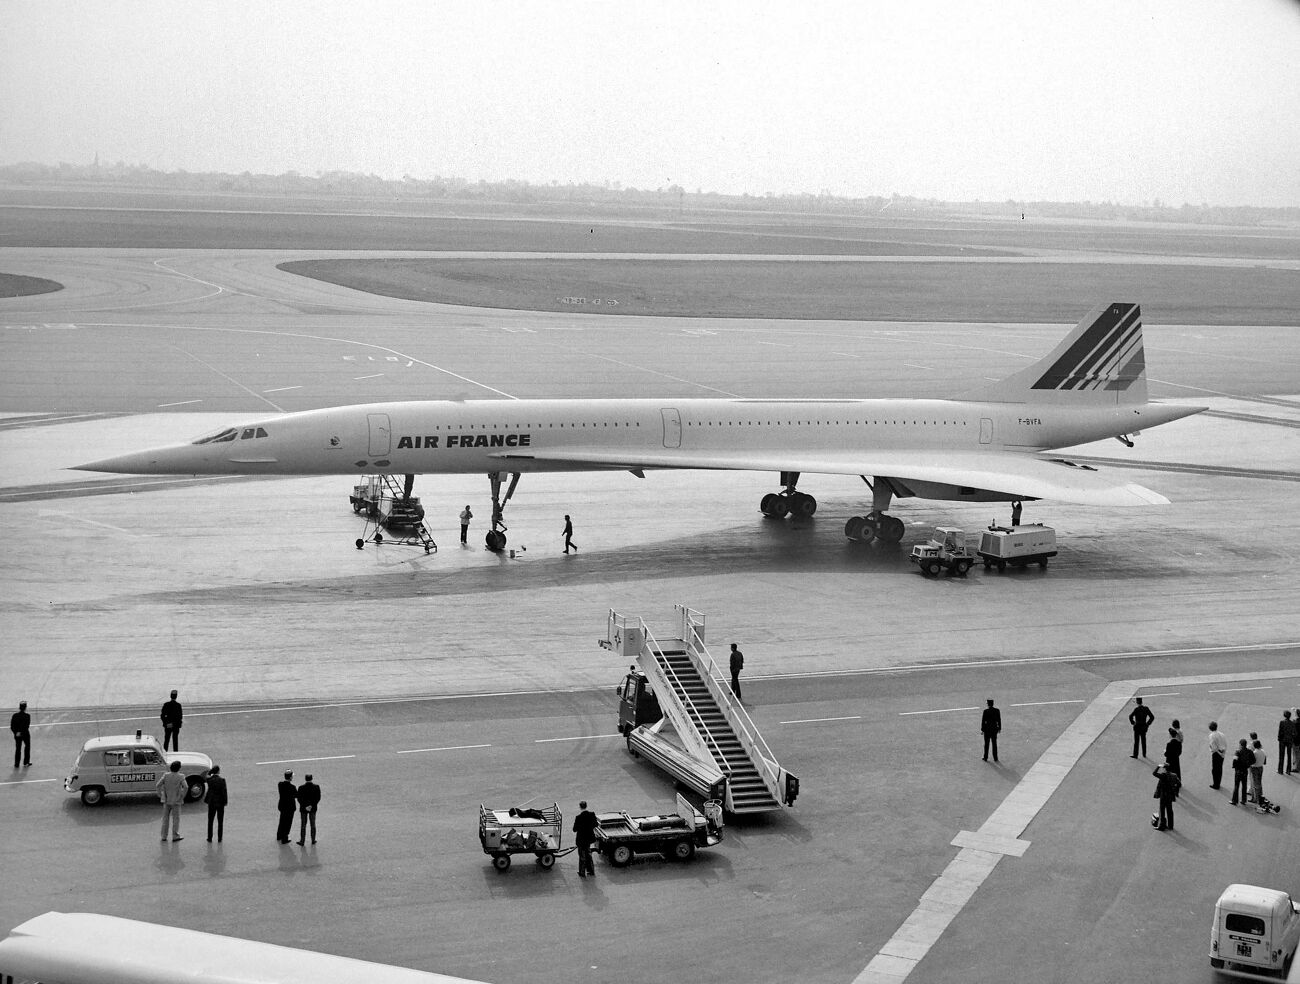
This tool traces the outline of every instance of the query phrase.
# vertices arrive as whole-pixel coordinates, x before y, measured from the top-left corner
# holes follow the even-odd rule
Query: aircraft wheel
[[[866,518],[859,516],[853,516],[845,523],[844,533],[847,538],[854,541],[860,541],[863,537],[863,529],[867,522]]]
[[[356,550],[364,550],[364,541],[362,538],[358,538],[355,542]]]
[[[485,539],[486,548],[490,551],[495,552],[500,552],[504,549],[506,542],[506,538],[505,534],[499,531],[494,530],[487,533]]]
[[[762,498],[760,502],[760,511],[765,517],[774,518],[785,515],[780,502],[781,497],[775,493],[767,493]]]
[[[810,517],[815,514],[817,507],[817,500],[809,494],[795,492],[789,496],[789,511],[794,515],[804,517]]]
[[[906,531],[905,523],[896,517],[888,516],[880,516],[878,523],[879,534],[882,542],[894,544],[900,543]]]

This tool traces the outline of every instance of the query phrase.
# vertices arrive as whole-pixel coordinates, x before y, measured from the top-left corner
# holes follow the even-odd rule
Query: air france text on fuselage
[[[526,447],[531,445],[531,434],[527,432],[519,433],[469,434],[429,435],[403,435],[398,438],[397,450],[428,448],[436,449],[467,448]]]

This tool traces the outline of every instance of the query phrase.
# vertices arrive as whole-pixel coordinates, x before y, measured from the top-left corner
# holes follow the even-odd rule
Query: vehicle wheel
[[[1211,967],[1215,969],[1222,969],[1225,965],[1225,960],[1220,958],[1210,958]]]
[[[493,856],[493,865],[497,871],[504,872],[510,868],[511,862],[510,855],[501,853]]]
[[[966,560],[961,560],[956,562],[955,567],[955,572],[958,576],[965,577],[971,565],[970,561]]]
[[[203,779],[198,777],[191,777],[188,781],[188,785],[186,797],[186,802],[194,802],[202,799],[205,791],[205,783]]]
[[[363,505],[359,502],[353,502],[354,513],[360,514]]]
[[[688,861],[692,859],[695,853],[695,845],[692,841],[686,840],[679,840],[673,845],[671,855],[675,860],[682,861]]]
[[[625,845],[616,845],[610,853],[609,857],[612,864],[617,867],[625,867],[630,863],[633,857],[633,852],[631,848]]]
[[[858,541],[862,540],[863,530],[867,522],[865,517],[857,516],[853,516],[845,523],[844,534],[849,540]]]
[[[983,559],[983,565],[985,570],[989,570],[992,565],[992,561],[987,559]]]
[[[1006,571],[1006,561],[1001,559],[997,561],[997,568],[1000,573]]]
[[[922,568],[924,573],[930,577],[937,577],[940,572],[941,568],[940,564],[937,561],[931,560],[924,563]]]
[[[87,806],[94,806],[101,803],[105,794],[103,788],[90,786],[83,788],[80,795],[82,803]]]
[[[554,853],[550,852],[543,852],[537,855],[537,863],[541,868],[549,870],[554,866],[556,859]]]
[[[1039,562],[1040,569],[1046,569],[1048,565],[1048,559],[1043,557]]]

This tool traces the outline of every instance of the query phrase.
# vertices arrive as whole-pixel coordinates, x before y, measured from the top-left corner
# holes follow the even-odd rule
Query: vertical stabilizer
[[[1112,302],[1093,308],[1050,354],[1027,368],[981,390],[974,398],[995,402],[1026,402],[1095,405],[1146,404],[1148,400],[1140,306],[1134,303]]]

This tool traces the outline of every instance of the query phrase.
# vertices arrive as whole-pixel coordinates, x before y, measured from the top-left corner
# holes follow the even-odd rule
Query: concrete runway
[[[880,712],[882,728],[872,736],[796,738],[761,720],[769,739],[805,778],[806,801],[773,825],[737,895],[682,888],[667,876],[658,896],[629,880],[621,912],[597,931],[613,953],[629,935],[683,932],[707,911],[715,929],[689,937],[717,980],[852,979],[876,954],[952,855],[951,836],[977,827],[996,803],[952,815],[949,745],[930,728],[909,730],[872,701],[878,687],[900,697],[925,678],[939,709],[1021,689],[1039,678],[1034,660],[1159,653],[1160,675],[1284,669],[1295,664],[1297,509],[1300,347],[1291,333],[1265,327],[1146,326],[1147,361],[1155,395],[1211,404],[1214,412],[1143,434],[1132,451],[1115,444],[1079,449],[1079,456],[1123,460],[1124,476],[1167,494],[1172,506],[1122,512],[1030,503],[1025,516],[1057,527],[1063,548],[1048,570],[926,581],[906,560],[907,549],[939,522],[979,529],[1006,509],[918,501],[897,508],[910,530],[897,554],[845,542],[842,520],[864,508],[862,483],[810,475],[801,486],[819,498],[817,518],[798,524],[764,522],[756,509],[773,476],[697,473],[526,477],[507,513],[515,559],[498,556],[456,546],[455,515],[466,501],[488,516],[486,482],[474,475],[417,482],[441,549],[431,556],[401,546],[356,550],[347,479],[179,483],[122,494],[120,481],[62,470],[72,464],[284,409],[385,399],[565,396],[778,396],[951,395],[1043,354],[1067,326],[675,320],[461,309],[369,296],[278,272],[273,264],[302,252],[5,249],[3,268],[66,283],[60,293],[0,301],[0,457],[3,463],[5,693],[28,698],[39,721],[85,720],[74,708],[138,707],[178,686],[192,709],[207,705],[504,692],[572,692],[592,735],[622,666],[595,645],[610,607],[666,625],[676,602],[706,612],[714,645],[740,640],[762,708],[803,673],[817,683],[791,719]],[[909,980],[947,980],[976,953],[990,980],[1105,980],[1071,961],[1068,939],[1050,949],[1067,964],[1018,973],[1006,953],[1034,940],[1034,909],[998,914],[1028,889],[999,869]],[[1116,879],[1104,812],[1149,792],[1146,773],[1106,794],[1097,829],[1062,832],[1091,809],[1109,771],[1086,756],[1048,812],[1028,858],[1085,900]],[[283,888],[266,883],[232,920],[222,872],[159,864],[154,898],[188,925],[294,942]],[[1143,940],[1160,965],[1210,979],[1202,951],[1222,865],[1209,844],[1240,819],[1203,817],[1202,849],[1179,856],[1181,910],[1155,919],[1175,939]],[[581,964],[560,944],[547,959],[482,963],[481,925],[448,917],[463,941],[452,955],[424,940],[382,951],[398,962],[493,980],[626,978],[627,965]],[[1121,854],[1145,884],[1126,881],[1123,906],[1136,915],[1157,904],[1169,862],[1140,823]],[[1189,742],[1197,742],[1210,712],[1270,735],[1276,712],[1199,699],[1187,703]],[[540,914],[516,880],[466,890],[491,902],[482,917],[525,925]],[[544,769],[549,788],[626,790],[588,755]],[[0,786],[5,825],[36,822],[57,798],[47,785]],[[1029,700],[1093,700],[1102,685],[1090,677],[1147,678],[1146,660],[1091,661],[1080,694],[1019,694]],[[848,853],[825,841],[861,810],[861,793],[898,782],[909,794],[874,805]],[[1058,917],[1080,921],[1081,941],[1117,948],[1096,900]],[[326,923],[340,951],[375,958],[343,908]],[[446,822],[461,866],[484,862],[461,814]],[[384,772],[355,791],[358,831],[392,811],[366,816],[366,802],[385,799]],[[277,724],[308,749],[337,741],[321,721]],[[1072,717],[1042,718],[1020,755],[1036,758]],[[842,863],[833,916],[804,908]],[[857,761],[910,751],[923,760],[864,775]],[[780,946],[736,963],[734,939],[757,936]],[[397,881],[424,848],[414,843],[379,867]],[[1244,870],[1288,841],[1272,833],[1238,858]],[[686,923],[638,922],[638,901],[653,901]],[[462,814],[478,802],[474,774],[447,794]],[[582,553],[563,557],[558,527],[572,513]],[[548,906],[547,936],[571,939],[592,922],[566,926]],[[7,921],[71,903],[75,877],[42,904]],[[66,731],[56,761],[41,757],[52,779],[83,734]],[[669,962],[634,979],[677,979],[690,968]],[[422,918],[405,890],[390,919]],[[719,849],[713,864],[731,864],[744,835]],[[48,877],[47,865],[23,866],[29,888]],[[113,912],[112,894],[90,895],[88,907]],[[348,858],[350,879],[365,878],[364,856]],[[918,841],[879,835],[898,821]],[[174,907],[198,888],[214,902]],[[43,862],[65,842],[46,832]],[[780,862],[788,843],[817,844]],[[224,754],[249,758],[231,734]],[[956,680],[944,663],[975,665]],[[871,673],[930,664],[932,672]],[[473,743],[454,727],[445,742]]]

